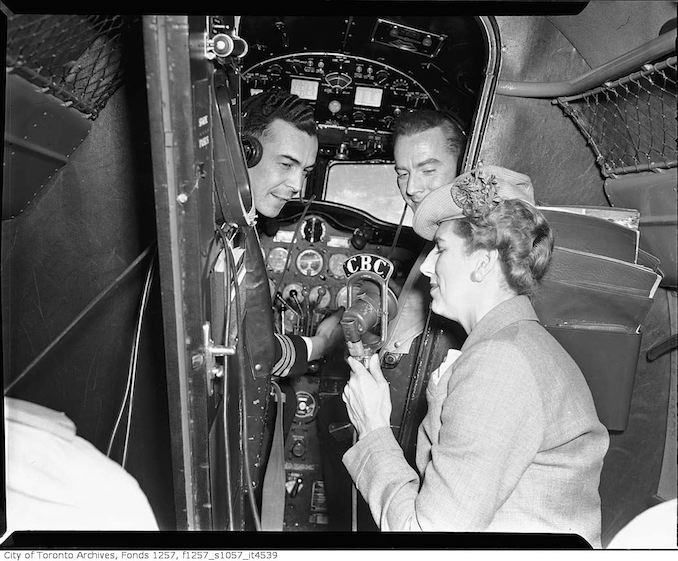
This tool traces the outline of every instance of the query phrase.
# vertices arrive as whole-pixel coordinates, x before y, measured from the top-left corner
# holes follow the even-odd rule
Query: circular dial
[[[385,69],[381,69],[376,72],[375,76],[376,82],[377,84],[381,84],[385,82],[389,77],[389,73]]]
[[[349,257],[345,254],[341,253],[337,253],[332,255],[329,260],[328,267],[330,274],[337,279],[341,279],[345,278],[345,272],[343,268],[343,264]]]
[[[324,286],[317,286],[310,290],[309,297],[309,302],[317,308],[328,308],[330,304],[331,300],[330,292],[328,288]]]
[[[348,75],[344,73],[336,72],[332,72],[325,75],[325,80],[328,85],[338,90],[342,90],[351,84],[352,78]]]
[[[282,273],[284,270],[288,255],[288,250],[282,247],[275,247],[270,250],[267,260],[267,265],[272,272],[277,273]]]
[[[296,260],[296,265],[299,272],[306,276],[316,276],[322,271],[323,265],[323,259],[321,254],[317,251],[313,249],[306,249],[299,254]]]
[[[316,401],[312,394],[302,390],[296,391],[297,404],[296,417],[304,419],[313,417],[316,409]]]
[[[301,231],[303,239],[310,243],[315,243],[321,241],[325,238],[326,231],[326,227],[323,221],[317,217],[310,217],[303,222]]]

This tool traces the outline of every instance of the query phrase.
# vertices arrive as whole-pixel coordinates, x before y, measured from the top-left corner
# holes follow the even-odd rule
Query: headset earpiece
[[[242,138],[242,143],[243,153],[247,167],[247,168],[251,168],[257,165],[260,161],[263,154],[263,148],[260,141],[252,135],[244,135]]]

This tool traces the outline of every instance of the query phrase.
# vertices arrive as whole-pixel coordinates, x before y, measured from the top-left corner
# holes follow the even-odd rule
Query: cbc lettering
[[[377,255],[369,254],[358,254],[346,260],[343,267],[345,272],[348,277],[360,272],[371,272],[376,274],[386,280],[391,276],[394,268],[393,264],[389,261]]]

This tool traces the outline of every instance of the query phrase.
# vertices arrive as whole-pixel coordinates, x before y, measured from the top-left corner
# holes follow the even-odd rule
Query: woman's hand
[[[358,434],[358,438],[361,438],[371,431],[383,427],[389,427],[392,407],[390,396],[390,389],[388,383],[384,377],[380,366],[378,354],[370,356],[369,371],[357,360],[351,357],[347,359],[352,372],[350,379],[343,390],[342,399],[346,403],[349,417]]]

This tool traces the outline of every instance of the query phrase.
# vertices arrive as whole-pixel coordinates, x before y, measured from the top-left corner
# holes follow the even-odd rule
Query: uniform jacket
[[[603,460],[610,441],[606,429],[598,420],[589,388],[575,362],[540,324],[527,296],[517,296],[496,306],[479,321],[466,340],[456,361],[439,376],[432,376],[427,389],[428,411],[418,431],[415,471],[407,464],[390,428],[377,429],[364,436],[343,456],[343,461],[382,530],[401,531],[413,530],[574,533],[583,536],[593,547],[600,547],[601,513],[598,488]]]

